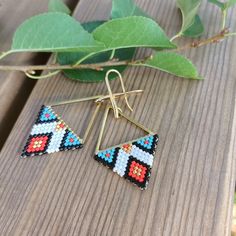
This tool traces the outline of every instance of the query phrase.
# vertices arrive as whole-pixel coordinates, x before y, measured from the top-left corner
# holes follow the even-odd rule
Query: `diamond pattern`
[[[35,123],[33,126],[29,137],[21,155],[21,157],[26,157],[39,155],[52,153],[62,151],[81,148],[82,147],[82,143],[79,137],[74,134],[72,130],[68,127],[64,121],[54,112],[50,106],[42,106]]]
[[[142,162],[135,158],[131,156],[128,162],[128,163],[125,175],[124,177],[126,178],[143,189],[146,188],[147,182],[149,179],[151,171],[151,167]]]
[[[51,137],[51,134],[44,134],[46,135],[38,136],[31,136],[29,139],[27,147],[26,152],[30,154],[31,153],[44,153],[47,147]]]
[[[115,147],[100,151],[95,155],[95,159],[115,172],[120,176],[128,180],[142,189],[146,189],[149,179],[150,175],[157,143],[158,141],[158,135],[156,134],[154,135],[148,135],[146,136],[126,144],[119,145]]]

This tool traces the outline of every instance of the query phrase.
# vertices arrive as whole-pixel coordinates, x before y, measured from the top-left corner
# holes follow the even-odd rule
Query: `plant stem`
[[[55,70],[57,71],[54,71],[44,75],[41,75],[37,76],[32,74],[32,71],[31,73],[29,72],[25,72],[25,73],[29,78],[34,79],[41,79],[48,78],[61,72],[60,70]]]
[[[226,21],[227,14],[227,10],[223,10],[222,13],[222,30],[225,29]]]
[[[196,48],[207,45],[207,44],[216,43],[217,43],[224,39],[227,36],[232,36],[228,34],[228,29],[223,29],[221,32],[209,38],[193,42],[184,46],[180,47],[176,49],[173,50],[176,51],[181,51],[192,48]]]
[[[109,59],[112,60],[115,54],[115,49],[112,50],[112,51]]]
[[[236,36],[236,32],[231,32],[233,33],[227,33],[226,32],[225,37]]]
[[[32,74],[29,72],[33,71],[52,70],[56,70],[75,69],[89,69],[98,70],[103,70],[103,67],[113,66],[126,65],[131,65],[136,64],[141,61],[116,61],[112,60],[106,62],[90,64],[68,65],[51,64],[47,65],[40,65],[20,66],[10,66],[0,65],[0,70],[9,71],[20,71],[22,72]]]
[[[96,52],[92,53],[90,53],[84,57],[82,58],[74,64],[76,66],[80,64],[87,59],[92,56],[98,53]]]
[[[4,52],[0,53],[0,60],[7,56],[8,55],[12,53],[11,51],[6,51],[8,52]]]
[[[179,32],[179,33],[173,36],[170,40],[171,42],[180,37],[181,36],[181,32]]]
[[[152,55],[149,55],[149,56],[142,59],[134,60],[130,60],[118,61],[114,59],[106,62],[87,64],[63,65],[56,64],[40,65],[30,65],[16,66],[4,65],[0,65],[0,70],[5,71],[20,71],[24,73],[31,78],[36,79],[45,78],[49,77],[58,73],[62,70],[71,69],[90,69],[100,71],[102,71],[104,67],[116,66],[123,65],[134,65],[132,66],[142,65],[146,60],[151,58]],[[209,44],[213,43],[217,43],[224,39],[224,38],[232,36],[236,36],[236,32],[229,33],[227,29],[223,29],[221,32],[209,38],[196,41],[181,47],[176,48],[178,49],[167,50],[173,52],[178,51],[176,52],[182,51],[187,49],[196,48]],[[40,76],[36,76],[34,75],[35,71],[42,71],[45,70],[51,70],[53,71],[48,74]],[[0,55],[0,59],[7,55],[11,53],[11,51],[10,51],[3,53]],[[87,58],[92,55],[90,54],[85,58]],[[177,39],[177,36],[173,37]],[[84,57],[82,60],[84,61]]]

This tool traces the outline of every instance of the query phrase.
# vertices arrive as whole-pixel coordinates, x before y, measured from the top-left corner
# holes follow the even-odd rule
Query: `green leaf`
[[[112,3],[112,8],[111,17],[112,19],[121,18],[129,16],[141,16],[150,17],[136,5],[135,4],[133,1],[134,0],[113,0]]]
[[[82,27],[87,31],[90,33],[92,33],[95,29],[107,21],[93,21],[91,22],[86,22],[82,24]]]
[[[110,69],[115,69],[119,71],[121,73],[125,70],[127,66],[111,66],[113,67],[108,67],[104,68],[104,71],[98,71],[85,69],[83,70],[65,70],[63,71],[66,76],[66,77],[83,82],[96,82],[103,81],[105,77],[106,72]],[[76,52],[78,53],[58,53],[58,57],[57,59],[59,63],[63,65],[68,64],[73,64],[75,63],[82,58],[88,54],[84,53]],[[135,48],[131,48],[127,49],[120,49],[116,50],[114,57],[120,60],[130,60],[134,57]],[[104,52],[90,58],[84,61],[83,63],[95,63],[104,62],[110,59],[111,51],[107,51],[109,52]],[[91,32],[99,26],[105,22],[103,21],[96,21],[94,22],[89,22],[82,24],[83,28],[89,32]],[[117,76],[113,74],[109,77],[109,79],[113,79]]]
[[[198,74],[196,67],[192,64],[192,62],[183,56],[179,54],[171,52],[158,52],[150,59],[149,59],[143,64],[142,65],[153,68],[158,69],[177,76],[190,79],[202,79]]]
[[[227,2],[223,2],[216,0],[208,0],[208,2],[212,3],[218,6],[222,11],[226,11],[231,7],[232,7],[236,4],[236,0],[230,0]]]
[[[71,10],[60,0],[50,0],[48,6],[49,13],[50,12],[59,12],[64,13],[69,15],[71,14]]]
[[[176,46],[172,43],[170,41],[164,32],[158,24],[154,21],[148,18],[139,16],[131,16],[129,17],[111,20],[103,24],[96,29],[93,33],[94,39],[104,43],[107,49],[116,49],[123,48],[140,47],[163,48],[175,48]]]
[[[113,67],[108,67],[104,68],[104,71],[84,70],[65,70],[64,72],[67,77],[81,81],[86,82],[95,82],[104,80],[106,71],[112,68],[120,71],[121,73],[127,66],[115,66],[117,67],[111,66]],[[120,46],[116,46],[115,54],[114,58],[118,58],[120,61],[125,60],[132,60],[135,50],[134,46],[144,46],[141,44],[137,44],[137,39],[139,43],[140,42],[145,42],[145,39],[142,41],[136,38],[131,37],[130,41],[126,40],[126,46],[129,48],[123,48]],[[61,64],[73,64],[86,56],[88,54],[82,53],[59,53],[58,58],[58,62]],[[83,63],[95,63],[104,62],[110,59],[111,51],[103,52],[98,54],[83,61]],[[84,28],[90,32],[95,31],[107,23],[101,22],[91,22],[89,23],[83,24]],[[161,39],[164,38],[163,42],[166,47],[170,46],[173,47],[173,44],[171,44],[166,36],[163,37],[162,29],[160,33],[158,30]],[[111,45],[107,45],[107,50],[115,48]],[[160,40],[157,36],[154,40]],[[119,45],[119,41],[117,39],[117,45]],[[154,21],[155,25],[155,31],[157,27]],[[158,45],[160,45],[160,41],[158,41]],[[137,31],[135,29],[135,34]],[[97,25],[101,24],[101,26]],[[96,30],[95,28],[98,26]],[[113,36],[116,37],[116,35]],[[122,40],[122,38],[119,39]],[[153,43],[156,44],[156,42]],[[123,18],[126,19],[128,18]],[[146,19],[148,18],[143,18]]]
[[[119,71],[121,73],[125,70],[127,66],[112,66],[110,67],[105,67],[103,71],[98,71],[86,69],[80,70],[65,70],[63,71],[66,76],[66,77],[83,82],[99,82],[104,80],[105,78],[106,72],[111,69],[115,69]],[[77,61],[83,57],[83,55],[76,53],[60,53],[58,56],[58,62],[63,65],[64,64],[73,64]],[[131,60],[134,54],[135,48],[128,48],[126,49],[122,49],[116,50],[114,57],[115,58],[119,58],[119,60]],[[95,63],[104,62],[108,61],[111,54],[111,51],[107,52],[101,53],[84,61],[83,64]],[[117,75],[112,75],[108,78],[113,80],[116,76]]]
[[[33,17],[27,20],[18,28],[13,37],[12,52],[26,51],[33,52],[48,52],[79,51],[92,52],[104,49],[104,45],[101,43],[94,40],[93,36],[86,31],[75,19],[70,16],[63,13],[45,13]]]
[[[182,16],[182,23],[181,30],[179,34],[181,35],[193,25],[201,2],[201,0],[177,0],[177,5],[181,12]]]
[[[194,23],[188,28],[188,29],[183,32],[183,35],[187,37],[197,37],[201,36],[204,31],[204,27],[200,18],[197,14],[195,17]]]
[[[226,3],[226,7],[227,9],[234,6],[236,4],[236,0],[230,0]]]
[[[225,3],[221,2],[217,0],[208,0],[208,2],[209,2],[216,5],[217,6],[222,10],[224,10],[225,6]]]

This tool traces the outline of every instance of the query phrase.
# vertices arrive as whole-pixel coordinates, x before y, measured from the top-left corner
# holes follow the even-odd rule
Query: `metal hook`
[[[105,77],[105,81],[107,86],[110,99],[112,107],[113,107],[114,112],[114,116],[117,118],[119,118],[119,112],[122,112],[121,108],[118,107],[116,102],[114,94],[112,92],[109,81],[109,77],[110,73],[116,73],[118,76],[120,80],[121,84],[122,90],[124,94],[125,101],[128,107],[132,112],[133,110],[130,105],[127,98],[126,91],[124,85],[123,79],[121,74],[117,70],[113,69],[112,69],[108,71],[107,72]]]

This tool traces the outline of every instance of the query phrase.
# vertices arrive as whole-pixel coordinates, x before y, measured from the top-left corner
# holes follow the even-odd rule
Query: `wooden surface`
[[[65,152],[37,158],[19,159],[20,153],[38,111],[43,103],[98,94],[107,93],[104,83],[96,84],[80,84],[60,76],[37,83],[3,149],[0,158],[0,231],[2,235],[165,235],[220,235],[230,235],[234,185],[235,181],[235,102],[236,80],[235,71],[236,51],[233,40],[229,39],[221,44],[190,51],[186,54],[195,61],[201,74],[206,78],[203,82],[185,80],[146,68],[134,68],[127,70],[124,77],[127,89],[145,89],[144,95],[130,99],[135,111],[132,116],[151,129],[159,132],[160,140],[148,189],[144,191],[139,190],[93,160],[93,155],[102,118],[102,110],[99,114],[89,140],[82,150]],[[139,0],[139,5],[150,13],[171,36],[175,34],[180,24],[180,19],[174,1],[148,0]],[[80,134],[84,132],[93,107],[92,103],[86,103],[57,108],[57,112]],[[138,137],[142,133],[122,120],[116,122],[110,115],[103,145],[108,146]],[[75,17],[82,21],[108,18],[110,8],[110,0],[81,0]],[[216,24],[219,20],[216,7],[203,5],[201,11],[209,36],[218,31]],[[112,86],[117,92],[120,88],[118,81],[113,81]],[[230,17],[233,29],[235,27],[235,17],[231,12]],[[138,56],[143,56],[147,51],[139,50]]]
[[[0,71],[0,134],[1,132],[0,148],[1,148],[10,132],[12,127],[24,105],[35,83],[35,81],[27,79],[24,74],[12,72],[13,73],[4,72]],[[0,0],[0,45],[1,51],[6,51],[10,49],[13,35],[18,26],[26,19],[30,17],[47,11],[48,0],[39,0],[41,1],[33,0],[22,0],[17,2],[17,5],[15,0]],[[27,53],[18,53],[10,56],[3,60],[1,60],[1,64],[18,63],[16,64],[37,63],[46,63],[49,54],[46,54],[39,56],[35,54]],[[76,2],[79,2],[76,0],[67,0],[66,2],[70,5],[71,9],[73,9]]]

